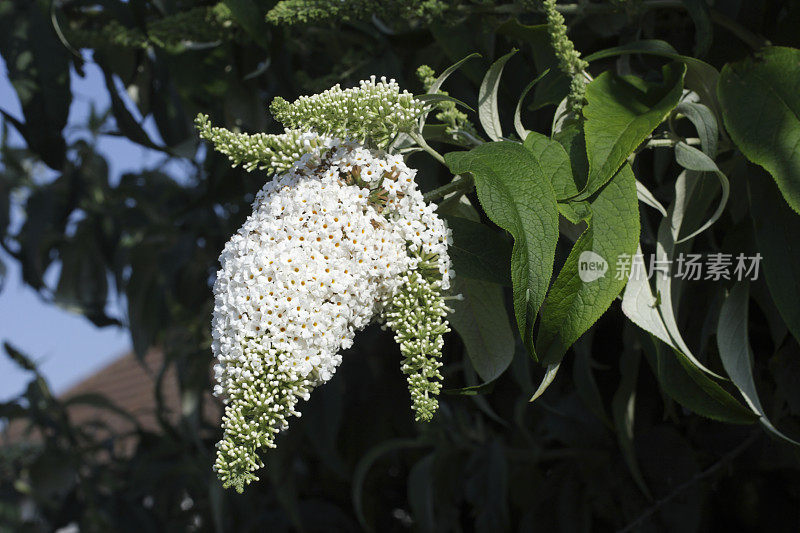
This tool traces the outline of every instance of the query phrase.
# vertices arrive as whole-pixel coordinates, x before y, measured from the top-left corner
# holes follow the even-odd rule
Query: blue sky
[[[56,392],[62,391],[130,349],[130,338],[126,329],[110,327],[97,328],[86,319],[43,301],[37,293],[22,283],[19,268],[12,259],[0,252],[0,257],[8,269],[4,285],[0,291],[0,340],[9,342],[36,360]],[[72,72],[73,99],[66,133],[69,141],[82,136],[75,126],[86,123],[91,103],[100,112],[108,107],[109,101],[100,69],[87,60],[84,79]],[[163,162],[163,155],[138,146],[122,138],[106,136],[99,140],[98,149],[108,160],[112,179],[118,178],[122,173],[157,166]],[[31,378],[0,352],[0,401],[5,401],[22,391]],[[20,104],[7,76],[5,64],[0,58],[0,107],[17,118],[22,118]],[[160,138],[151,123],[145,122],[145,128],[154,140]],[[116,316],[125,316],[118,302],[111,304]],[[21,143],[21,138],[12,129],[12,142]]]

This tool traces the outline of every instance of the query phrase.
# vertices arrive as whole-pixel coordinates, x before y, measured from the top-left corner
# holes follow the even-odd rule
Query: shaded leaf
[[[473,367],[479,376],[486,382],[492,381],[502,374],[510,365],[514,352],[514,337],[505,308],[502,288],[498,285],[475,280],[463,279],[457,276],[453,283],[452,293],[463,295],[463,300],[454,300],[450,304],[454,311],[448,319],[463,341]]]
[[[749,406],[760,418],[761,423],[772,433],[782,439],[799,447],[800,442],[793,440],[777,429],[769,420],[760,402],[753,377],[753,355],[750,345],[748,327],[749,282],[738,282],[731,290],[723,304],[719,319],[717,331],[717,340],[721,360],[726,372],[744,397]]]
[[[448,226],[452,232],[453,242],[447,250],[453,263],[453,267],[458,277],[480,280],[511,287],[510,268],[509,269],[512,248],[509,242],[502,236],[485,225],[457,216],[445,216]]]
[[[712,419],[735,424],[749,424],[758,419],[752,411],[740,403],[726,391],[697,368],[678,350],[666,348],[652,338],[652,342],[645,343],[645,354],[662,390],[670,397],[688,409],[698,414]]]
[[[724,122],[729,134],[736,145],[748,159],[762,166],[772,175],[787,202],[795,212],[800,213],[800,122],[800,79],[797,75],[797,66],[800,62],[800,50],[782,47],[766,47],[758,52],[757,57],[749,57],[739,62],[728,64],[723,68],[718,85],[718,93],[723,112]]]
[[[762,267],[770,295],[782,318],[795,338],[800,342],[800,263],[800,217],[787,206],[783,204],[778,190],[762,172],[754,174],[748,181],[749,193],[758,252],[763,255]]]
[[[66,145],[61,132],[66,125],[70,104],[69,54],[59,41],[51,25],[46,2],[30,0],[26,2],[0,2],[0,53],[4,59],[9,78],[21,104],[24,117],[24,126],[19,121],[15,122],[31,150],[37,153],[47,165],[54,169],[60,169],[65,159]]]
[[[686,88],[693,90],[699,95],[703,103],[712,109],[717,117],[721,116],[720,106],[717,97],[717,84],[719,77],[719,72],[712,66],[696,58],[680,55],[669,43],[659,40],[641,40],[604,50],[588,55],[584,59],[590,62],[605,58],[628,54],[639,54],[659,56],[679,61],[685,64],[687,69],[684,81]]]

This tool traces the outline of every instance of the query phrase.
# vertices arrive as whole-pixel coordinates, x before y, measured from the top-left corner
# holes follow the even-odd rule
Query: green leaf
[[[523,90],[519,98],[515,109],[514,118],[514,127],[521,140],[525,140],[529,132],[524,127],[521,120],[521,109],[525,98],[529,92],[542,78],[548,74],[549,69],[546,69],[529,83]]]
[[[800,263],[800,217],[782,202],[779,191],[762,171],[748,179],[750,202],[758,250],[763,256],[762,266],[770,294],[782,318],[795,338],[800,342]]]
[[[710,14],[710,9],[706,0],[682,0],[685,7],[695,26],[695,35],[696,41],[694,51],[694,55],[699,56],[705,56],[711,46],[713,35],[713,29]]]
[[[471,59],[481,57],[480,53],[472,53],[444,70],[440,76],[436,79],[429,89],[428,94],[434,94],[438,93],[446,79],[461,67],[466,62]]]
[[[548,365],[548,366],[540,384],[537,389],[533,394],[529,401],[529,402],[533,402],[541,396],[547,389],[554,380],[560,367],[560,363]]]
[[[679,63],[670,63],[663,68],[663,82],[659,84],[648,84],[637,78],[616,76],[610,71],[604,72],[588,85],[586,91],[586,104],[583,109],[585,120],[584,128],[589,166],[589,173],[586,186],[576,199],[585,199],[592,195],[612,177],[634,151],[670,113],[677,104],[682,93],[685,66]]]
[[[636,182],[637,194],[639,201],[655,209],[664,216],[667,217],[667,211],[646,186],[637,180]]]
[[[650,365],[663,391],[670,397],[686,408],[698,414],[716,420],[736,424],[749,424],[758,419],[755,415],[704,373],[700,371],[679,351],[672,349],[667,349],[653,338],[651,342],[645,344],[645,351]]]
[[[415,96],[416,99],[425,103],[429,104],[434,107],[439,104],[445,102],[450,102],[463,107],[471,111],[475,112],[470,106],[462,101],[448,95],[439,93],[435,94],[424,94]]]
[[[773,177],[787,202],[795,212],[800,213],[800,79],[796,74],[800,61],[800,50],[781,47],[768,47],[761,50],[758,55],[724,66],[718,84],[718,93],[723,112],[724,123],[732,140],[747,158],[766,169]]]
[[[38,373],[37,366],[29,357],[9,343],[4,341],[3,344],[5,351],[11,360],[24,370]]]
[[[460,217],[454,216],[445,216],[446,223],[452,232],[453,243],[448,250],[457,276],[477,280],[486,281],[500,285],[511,286],[510,272],[509,267],[512,248],[510,244],[504,237],[483,224]]]
[[[70,103],[69,54],[57,38],[51,26],[48,8],[50,3],[30,0],[25,2],[0,2],[0,54],[4,59],[9,79],[19,99],[24,117],[24,124],[15,121],[30,149],[39,155],[46,164],[54,169],[61,169],[67,148],[61,132],[67,124]]]
[[[639,213],[635,180],[631,168],[627,164],[616,175],[589,203],[588,227],[577,241],[552,286],[542,307],[540,326],[536,341],[537,350],[544,364],[552,364],[560,362],[566,351],[608,308],[627,282],[627,272],[619,270],[618,257],[631,257],[636,251],[639,239]],[[587,270],[589,263],[605,264],[606,270],[601,272]]]
[[[639,350],[633,349],[632,344],[626,338],[625,347],[621,355],[620,367],[621,377],[619,386],[612,399],[612,414],[617,437],[621,451],[632,476],[642,492],[650,500],[651,495],[638,464],[634,444],[634,426],[636,395],[636,386],[638,379],[640,360]]]
[[[678,164],[687,169],[701,173],[696,175],[696,179],[701,179],[704,172],[713,172],[719,180],[722,192],[721,198],[717,208],[710,218],[697,229],[688,235],[676,240],[675,245],[689,240],[703,232],[716,222],[722,214],[727,203],[730,190],[729,180],[719,169],[714,161],[703,152],[694,148],[683,142],[678,142],[675,147],[675,157]]]
[[[489,137],[493,140],[498,141],[503,137],[498,108],[498,92],[501,75],[506,63],[518,50],[514,49],[494,62],[488,70],[483,80],[479,89],[478,104],[478,111],[480,123]]]
[[[524,146],[531,151],[538,160],[543,171],[552,184],[556,197],[560,201],[571,197],[578,193],[578,184],[573,173],[569,156],[564,148],[559,142],[537,132],[530,132],[525,139]]]
[[[685,115],[690,120],[697,130],[701,143],[702,150],[710,157],[714,158],[717,154],[719,131],[719,127],[716,119],[711,109],[702,104],[691,102],[681,102],[675,107],[675,112]]]
[[[512,330],[506,312],[502,288],[498,285],[475,280],[465,279],[457,276],[453,283],[452,292],[463,296],[463,300],[455,300],[449,303],[454,312],[447,319],[461,337],[473,367],[482,380],[489,382],[501,375],[509,366],[513,357],[515,344]]]
[[[767,417],[758,396],[752,371],[752,364],[753,356],[749,341],[748,324],[749,282],[738,282],[731,290],[722,307],[717,328],[717,341],[721,360],[726,372],[744,397],[746,402],[759,417],[761,422],[770,432],[792,444],[800,447],[800,443],[788,437],[776,428]]]
[[[640,54],[660,56],[682,62],[686,65],[687,69],[684,81],[687,88],[696,92],[704,103],[712,109],[717,117],[722,116],[717,97],[717,84],[719,77],[719,72],[712,66],[696,58],[681,55],[668,43],[658,40],[642,40],[600,51],[583,58],[590,62],[605,58],[628,54]]]
[[[446,163],[454,174],[471,172],[475,179],[478,198],[488,217],[496,224],[510,233],[514,238],[511,261],[511,274],[515,315],[522,338],[529,350],[533,355],[532,328],[539,308],[545,296],[552,273],[556,243],[558,238],[558,213],[555,195],[552,187],[534,155],[519,143],[505,141],[483,144],[468,152],[452,152],[445,155]]]
[[[558,67],[559,62],[552,45],[547,24],[533,25],[520,24],[515,18],[511,18],[497,29],[497,34],[502,34],[530,45],[531,53],[536,71],[543,72],[542,79],[535,88],[532,102],[529,107],[530,110],[535,110],[548,105],[558,104],[569,93],[570,78],[563,74]]]
[[[700,174],[688,170],[681,173],[675,183],[675,198],[668,212],[668,216],[661,221],[658,231],[656,247],[656,260],[658,264],[663,265],[671,264],[675,256],[676,243],[687,240],[679,238],[684,223],[691,213],[689,209],[689,204],[692,197],[701,181],[699,178]],[[672,273],[657,268],[652,274],[655,279],[659,303],[653,309],[659,316],[662,323],[668,334],[668,340],[664,341],[681,352],[686,359],[699,369],[717,378],[722,377],[705,367],[693,354],[683,339],[677,324],[676,315],[673,303]],[[657,322],[654,316],[649,322]]]

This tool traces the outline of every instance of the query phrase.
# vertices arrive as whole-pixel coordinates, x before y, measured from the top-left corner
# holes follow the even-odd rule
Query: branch
[[[637,530],[641,526],[654,514],[658,511],[665,505],[691,487],[703,480],[709,477],[745,451],[748,447],[754,443],[761,434],[761,432],[754,432],[753,434],[705,470],[697,474],[687,481],[678,486],[671,492],[657,501],[637,518],[622,529],[616,533],[625,533]]]
[[[461,175],[460,179],[456,179],[445,185],[426,193],[423,197],[426,202],[430,202],[438,200],[453,192],[457,192],[464,193],[470,191],[474,185],[474,179],[470,176],[465,176]]]

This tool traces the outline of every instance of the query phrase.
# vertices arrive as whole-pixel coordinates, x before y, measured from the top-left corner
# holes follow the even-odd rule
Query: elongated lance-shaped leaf
[[[626,284],[628,272],[626,268],[630,263],[619,260],[633,257],[639,241],[639,212],[634,175],[627,164],[617,174],[588,204],[589,211],[586,217],[587,228],[576,242],[553,285],[542,307],[541,322],[536,341],[537,351],[544,365],[559,363],[569,347],[604,313]]]
[[[572,169],[569,156],[566,150],[559,142],[537,132],[529,132],[523,145],[531,151],[538,160],[543,171],[550,181],[553,187],[557,200],[561,201],[577,194],[578,189]],[[559,207],[569,205],[561,203]]]
[[[440,76],[435,80],[428,90],[428,94],[434,94],[438,93],[446,79],[461,67],[465,63],[469,60],[475,58],[479,58],[482,56],[478,53],[472,53],[444,70]]]
[[[560,367],[560,363],[549,365],[548,366],[545,373],[537,389],[532,396],[528,402],[533,402],[541,396],[547,389],[551,385],[555,378]]]
[[[478,198],[488,217],[496,224],[510,233],[514,238],[511,261],[511,274],[515,315],[521,336],[530,353],[534,355],[532,330],[539,308],[545,296],[552,273],[556,243],[558,238],[558,211],[553,187],[534,154],[519,143],[503,141],[484,144],[468,152],[452,152],[445,155],[446,163],[454,174],[469,172],[474,176]]]
[[[668,211],[668,216],[664,218],[659,226],[656,248],[656,264],[663,265],[670,265],[675,255],[675,249],[684,221],[687,216],[687,208],[698,183],[698,175],[692,171],[684,171],[679,175],[675,185],[675,198]],[[656,289],[659,296],[659,302],[656,307],[673,345],[695,366],[710,375],[719,378],[723,378],[710,370],[695,357],[684,340],[678,328],[672,297],[672,271],[660,269],[656,269],[652,274],[656,281]]]
[[[478,108],[480,122],[490,139],[498,141],[503,137],[498,108],[498,92],[501,75],[506,63],[518,50],[514,49],[500,58],[491,65],[484,78],[479,89]]]
[[[521,120],[521,113],[522,105],[527,95],[540,80],[549,73],[549,69],[546,69],[529,83],[523,90],[519,98],[515,109],[514,118],[514,125],[516,133],[518,134],[521,140],[525,140],[529,132],[524,127]]]
[[[634,151],[670,113],[678,103],[683,90],[683,81],[686,69],[682,63],[673,62],[663,68],[663,82],[659,84],[649,84],[638,78],[617,76],[609,71],[603,73],[588,85],[586,91],[586,105],[583,109],[585,124],[584,128],[589,166],[589,171],[586,187],[575,199],[580,200],[590,197],[612,177]]]
[[[671,398],[691,411],[711,419],[736,424],[749,424],[755,422],[757,418],[750,409],[743,405],[718,384],[697,368],[679,351],[671,347],[669,349],[657,341],[655,337],[648,337],[643,342],[645,354],[662,390]]]
[[[709,219],[693,232],[675,241],[676,245],[687,241],[698,235],[707,229],[717,221],[723,212],[728,200],[730,188],[729,181],[723,172],[721,172],[715,162],[703,152],[694,148],[683,142],[679,142],[675,147],[675,153],[676,161],[684,168],[700,173],[695,175],[697,179],[702,179],[703,172],[713,172],[717,177],[720,183],[722,194],[718,205],[716,209]]]
[[[471,111],[474,111],[469,105],[462,101],[448,95],[442,94],[425,94],[414,97],[418,100],[435,107],[438,103],[449,102],[461,106]]]
[[[664,216],[667,217],[667,211],[646,186],[637,180],[636,182],[637,196],[641,202],[655,209]]]
[[[719,126],[715,117],[711,109],[702,104],[684,101],[676,106],[675,112],[684,115],[694,126],[697,130],[703,152],[712,158],[716,157],[718,148]]]
[[[651,498],[651,494],[640,469],[637,461],[634,444],[634,427],[636,396],[636,389],[638,378],[641,355],[631,334],[631,325],[626,325],[625,348],[621,353],[620,368],[621,377],[619,386],[612,400],[612,414],[618,442],[629,470],[637,485],[646,497]]]
[[[771,422],[767,416],[760,401],[755,384],[752,367],[753,355],[749,340],[748,323],[749,281],[736,283],[723,304],[719,319],[717,331],[717,340],[721,360],[726,372],[739,390],[752,410],[760,417],[760,421],[771,433],[792,444],[800,447],[800,442],[793,440],[777,429]]]

